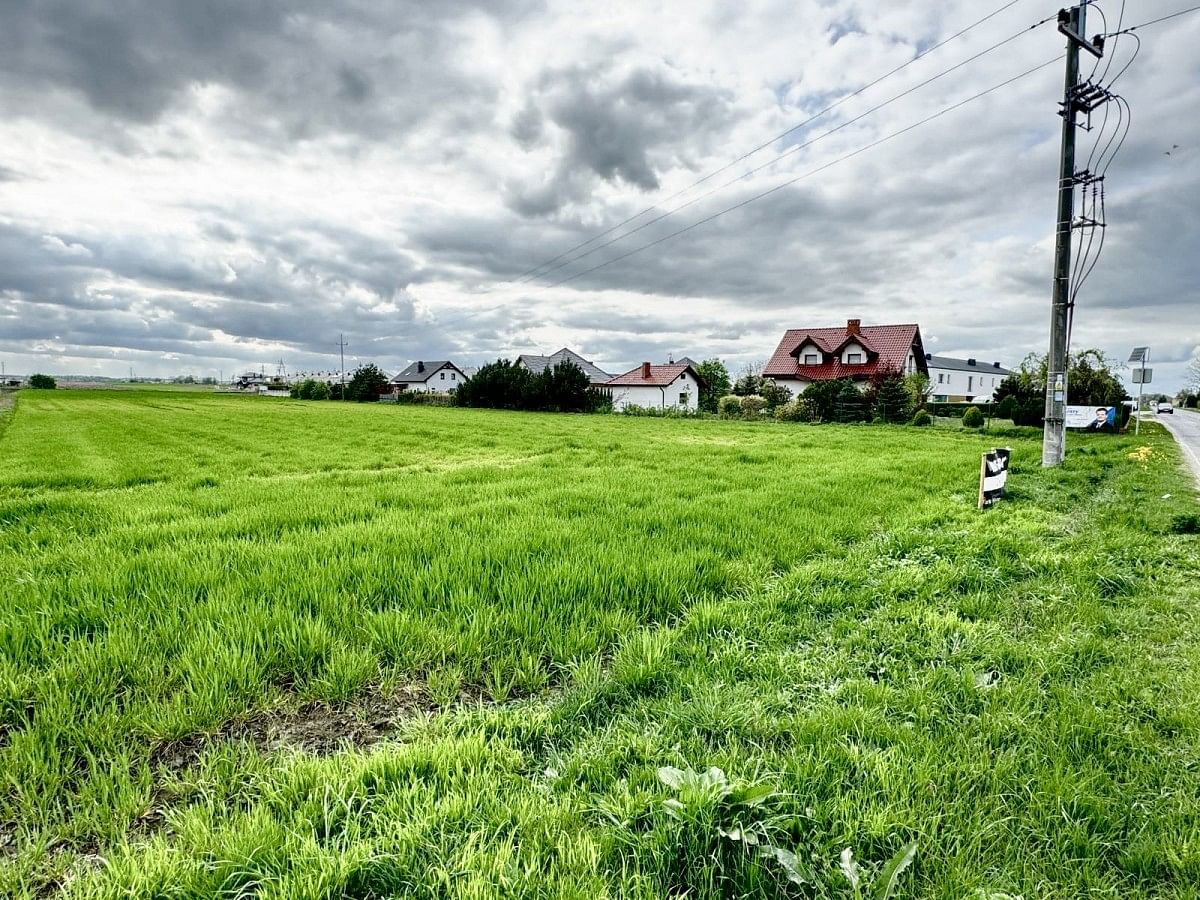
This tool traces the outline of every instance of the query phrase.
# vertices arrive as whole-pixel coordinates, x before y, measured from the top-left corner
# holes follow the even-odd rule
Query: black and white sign
[[[1007,479],[1011,450],[1006,448],[1000,448],[982,454],[980,481],[979,500],[979,508],[983,509],[991,506],[1003,498]]]

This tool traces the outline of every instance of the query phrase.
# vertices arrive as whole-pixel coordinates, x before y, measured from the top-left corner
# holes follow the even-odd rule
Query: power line
[[[778,141],[818,119],[847,101],[859,95],[958,38],[1013,6],[1021,0],[1011,0],[981,18],[854,91],[845,95],[804,120],[751,149],[725,165],[708,173],[685,187],[657,202],[664,203],[679,197]],[[511,280],[518,283],[532,277],[539,277],[545,273],[539,271],[547,266],[657,209],[658,205],[652,205],[554,256]],[[1051,16],[1029,28],[1034,28],[1055,17]]]
[[[709,215],[693,223],[622,254],[546,286],[543,290],[547,290],[569,282],[642,252],[710,222],[727,213],[734,211],[773,194],[800,181],[915,129],[1013,83],[1062,59],[1060,54],[1051,59],[965,99],[943,108],[931,115],[811,170]]]
[[[1134,31],[1188,14],[1193,12],[1200,11],[1200,5],[1197,5],[1145,22],[1118,31],[1105,34],[1104,37],[1113,37],[1122,34],[1132,34]]]
[[[976,60],[1008,44],[1054,17],[1048,17],[1039,22],[1025,28],[886,100],[841,124],[834,127],[801,144],[794,145],[771,159],[677,206],[667,210],[629,230],[546,269],[538,277],[542,277],[627,238],[761,171],[774,165],[784,158],[809,147],[842,130]]]

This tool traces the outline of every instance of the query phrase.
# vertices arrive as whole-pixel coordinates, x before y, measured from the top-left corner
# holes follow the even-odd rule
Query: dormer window
[[[850,352],[846,354],[846,363],[850,365],[861,364],[864,362],[864,356],[862,352]]]
[[[803,364],[808,365],[816,365],[820,363],[820,354],[813,352],[806,352],[803,356]]]

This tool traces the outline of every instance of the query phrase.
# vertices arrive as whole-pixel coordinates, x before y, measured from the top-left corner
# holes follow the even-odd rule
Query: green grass
[[[1140,437],[1072,436],[1067,466],[1044,472],[1036,439],[1015,430],[1011,500],[984,514],[974,510],[980,451],[997,438],[950,430],[541,415],[147,392],[23,392],[0,443],[0,895],[104,897],[856,897],[837,860],[847,847],[863,867],[863,897],[872,872],[916,840],[915,863],[898,876],[896,897],[1200,897],[1200,537],[1172,530],[1196,505],[1169,438],[1152,425]]]

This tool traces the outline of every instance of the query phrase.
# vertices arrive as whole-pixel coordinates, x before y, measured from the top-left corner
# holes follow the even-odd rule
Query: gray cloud
[[[590,20],[555,2],[377,4],[363,0],[186,3],[181,0],[14,0],[0,7],[0,110],[7,134],[0,172],[0,346],[8,357],[122,372],[125,358],[151,368],[254,364],[284,355],[296,366],[329,363],[342,332],[356,355],[390,365],[444,355],[471,361],[570,344],[613,369],[672,354],[745,360],[767,356],[784,327],[843,321],[919,321],[932,350],[1014,362],[1046,342],[1060,75],[1054,67],[827,170],[824,164],[1048,57],[1059,49],[1051,26],[669,218],[529,284],[510,283],[526,271],[648,206],[978,16],[971,4],[866,6],[858,1],[632,6]],[[1135,109],[1134,130],[1105,183],[1109,224],[1104,257],[1080,296],[1075,343],[1123,354],[1133,342],[1158,346],[1168,379],[1200,342],[1200,232],[1190,202],[1200,191],[1200,125],[1178,112],[1200,103],[1200,15],[1145,32],[1143,54],[1120,82]],[[1019,7],[804,130],[809,138],[1029,23]],[[558,288],[547,286],[815,168],[818,174]],[[770,157],[775,147],[705,185],[712,188]],[[1141,19],[1172,12],[1167,0],[1145,0]]]

